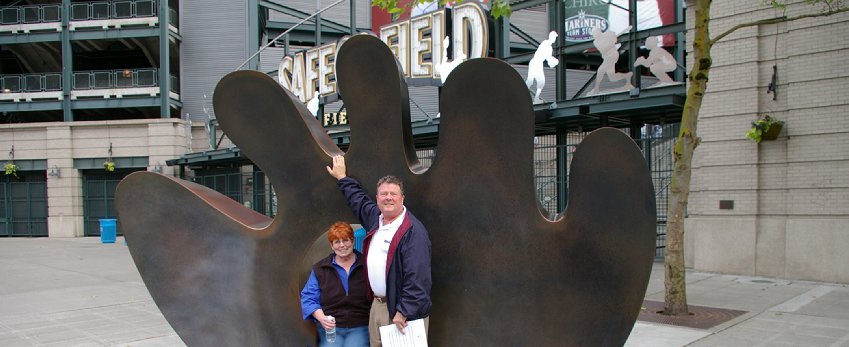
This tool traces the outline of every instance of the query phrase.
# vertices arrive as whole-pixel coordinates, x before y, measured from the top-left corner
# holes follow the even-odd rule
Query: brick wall
[[[839,251],[849,246],[849,88],[849,13],[834,16],[743,28],[722,39],[712,49],[713,66],[700,115],[698,133],[703,142],[696,150],[688,212],[686,244],[688,265],[701,270],[841,282],[849,282],[849,252]],[[775,10],[756,1],[719,0],[712,3],[710,32],[713,37],[736,24],[781,15]],[[755,144],[744,137],[750,122],[761,114],[769,114],[787,122],[778,140]],[[820,11],[801,0],[790,0],[786,16]],[[777,65],[777,101],[766,90],[772,78],[773,65]],[[719,210],[719,200],[734,200],[734,210]],[[688,18],[694,18],[692,1],[688,1]]]

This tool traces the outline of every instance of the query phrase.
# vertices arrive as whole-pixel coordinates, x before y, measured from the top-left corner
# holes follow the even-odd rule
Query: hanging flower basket
[[[17,171],[18,167],[12,162],[7,162],[4,166],[5,175],[11,175],[15,177],[17,177]]]
[[[108,160],[103,163],[104,169],[108,172],[113,172],[115,169],[115,164],[112,160]]]
[[[765,130],[761,138],[764,140],[774,140],[776,139],[783,128],[783,122],[774,122],[768,126],[766,132]]]
[[[751,129],[747,132],[746,136],[753,141],[759,143],[763,140],[775,140],[783,128],[784,122],[771,117],[768,115],[764,115],[764,116],[753,122]]]

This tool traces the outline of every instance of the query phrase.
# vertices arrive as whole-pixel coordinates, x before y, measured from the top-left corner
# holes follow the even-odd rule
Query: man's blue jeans
[[[368,326],[357,327],[353,328],[336,328],[336,339],[334,343],[328,343],[325,335],[325,331],[321,325],[317,323],[317,328],[319,335],[320,347],[368,347],[369,345]]]

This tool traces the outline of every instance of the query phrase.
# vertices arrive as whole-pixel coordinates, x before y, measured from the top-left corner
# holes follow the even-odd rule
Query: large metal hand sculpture
[[[655,245],[655,206],[652,184],[643,158],[632,140],[615,129],[600,129],[585,138],[571,162],[568,207],[563,218],[553,222],[543,217],[535,195],[533,165],[534,118],[530,98],[520,75],[506,63],[491,59],[476,59],[463,63],[451,74],[441,95],[441,121],[437,157],[428,171],[420,169],[412,144],[407,87],[390,50],[376,38],[356,35],[343,44],[336,61],[339,87],[349,115],[351,144],[345,156],[349,175],[358,178],[370,191],[379,176],[391,173],[405,180],[406,204],[428,228],[433,247],[433,306],[429,340],[433,346],[524,346],[621,345],[626,340],[638,314],[648,281]],[[214,105],[218,119],[228,136],[266,173],[277,192],[279,208],[273,221],[199,185],[152,173],[131,174],[119,185],[116,201],[120,221],[134,259],[155,302],[184,341],[190,345],[304,346],[314,343],[313,329],[301,320],[298,294],[304,280],[303,272],[317,259],[307,259],[307,250],[334,220],[356,221],[325,168],[340,151],[298,99],[261,72],[241,71],[226,75],[215,90]]]

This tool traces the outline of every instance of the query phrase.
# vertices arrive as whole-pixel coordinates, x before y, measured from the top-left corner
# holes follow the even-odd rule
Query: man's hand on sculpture
[[[329,174],[338,180],[342,179],[342,178],[346,177],[346,169],[344,157],[337,155],[338,156],[333,156],[332,161],[333,159],[332,167],[326,165],[326,168]]]

